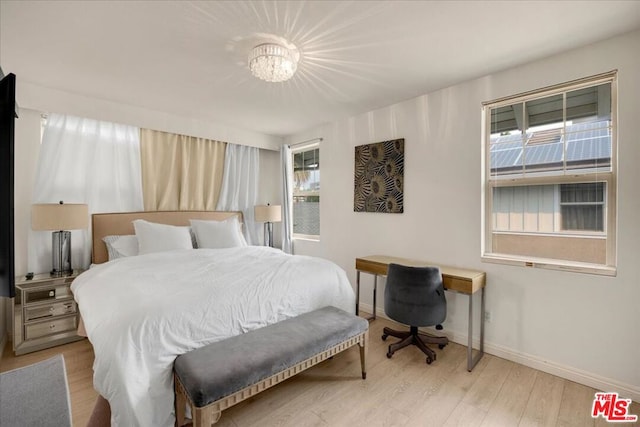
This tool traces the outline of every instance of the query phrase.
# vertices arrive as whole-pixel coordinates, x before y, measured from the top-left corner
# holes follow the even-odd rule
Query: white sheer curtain
[[[292,197],[293,193],[292,170],[292,162],[291,149],[289,145],[282,145],[281,150],[282,196],[283,205],[282,232],[282,248],[285,253],[293,254],[292,227]]]
[[[56,203],[62,200],[66,203],[86,203],[90,213],[128,211],[141,211],[143,207],[140,161],[139,128],[130,126],[57,114],[50,114],[45,125],[39,157],[32,203]],[[51,231],[29,231],[28,270],[35,272],[48,272],[51,268]],[[90,265],[91,243],[91,230],[72,230],[72,268],[86,268]]]
[[[242,211],[245,225],[245,236],[249,245],[259,245],[261,241],[260,236],[261,224],[257,224],[254,219],[254,207],[257,203],[259,168],[259,149],[257,148],[228,143],[226,147],[222,185],[216,209],[230,211]]]

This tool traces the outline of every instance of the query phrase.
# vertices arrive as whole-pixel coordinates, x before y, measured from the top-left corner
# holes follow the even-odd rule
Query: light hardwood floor
[[[466,347],[452,343],[443,350],[437,350],[437,360],[428,366],[421,352],[413,347],[401,350],[388,360],[385,349],[392,337],[385,343],[380,339],[383,326],[398,327],[392,322],[379,318],[371,323],[367,380],[361,380],[359,354],[355,347],[311,369],[224,412],[217,427],[267,426],[554,426],[603,426],[608,424],[601,418],[592,420],[590,413],[595,389],[585,386],[490,355],[485,355],[470,374],[466,369]],[[65,358],[71,394],[74,425],[85,427],[97,395],[92,386],[93,351],[87,340],[17,357],[13,356],[9,344],[0,362],[0,372],[34,363],[61,352]],[[640,415],[640,404],[634,402],[631,407],[631,414]]]

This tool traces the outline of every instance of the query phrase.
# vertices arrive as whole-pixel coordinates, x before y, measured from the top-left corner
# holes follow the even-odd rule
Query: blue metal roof
[[[521,133],[495,137],[491,139],[490,157],[492,170],[504,171],[521,169],[524,161],[526,169],[561,168],[563,161],[564,145],[566,140],[566,161],[568,166],[574,166],[578,164],[605,163],[610,161],[611,153],[611,137],[609,121],[599,121],[566,125],[566,133],[557,137],[547,137],[541,142],[530,143],[535,139],[536,133],[527,133],[524,148]]]

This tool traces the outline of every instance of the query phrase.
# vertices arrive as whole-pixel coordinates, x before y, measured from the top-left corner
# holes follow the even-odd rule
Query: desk
[[[484,354],[484,329],[486,276],[484,272],[439,265],[443,278],[443,285],[446,290],[465,294],[469,297],[467,367],[470,372]],[[377,279],[378,275],[387,276],[388,264],[392,263],[416,267],[433,266],[437,264],[416,260],[379,255],[356,258],[357,283],[356,298],[356,314],[359,314],[360,276],[361,271],[374,275],[373,305],[373,314],[368,320],[376,320],[376,305]],[[474,359],[473,355],[472,339],[473,335],[473,296],[477,291],[481,291],[480,336],[480,347]]]

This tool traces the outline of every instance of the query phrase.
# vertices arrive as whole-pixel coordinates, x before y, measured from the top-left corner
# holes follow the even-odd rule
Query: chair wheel
[[[389,357],[389,359],[392,358],[393,353],[388,352],[386,355],[388,359]]]
[[[383,341],[387,341],[385,340],[389,337],[388,336],[387,334],[383,334],[381,337]]]
[[[446,344],[440,344],[439,343],[438,348],[441,349],[445,348]]]
[[[429,356],[427,356],[426,361],[426,363],[430,365],[433,361],[431,357]]]

